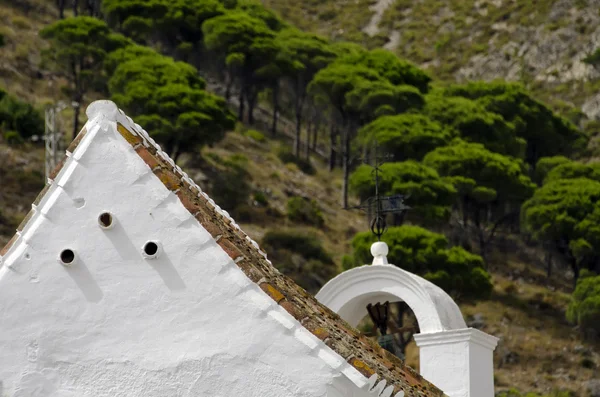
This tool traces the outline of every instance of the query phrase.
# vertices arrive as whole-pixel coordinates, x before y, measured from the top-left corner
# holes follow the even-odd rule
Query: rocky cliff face
[[[371,0],[367,5],[363,0],[364,14],[371,14],[371,20],[363,25],[362,35],[340,35],[345,39],[360,41],[371,46],[383,46],[429,70],[435,77],[446,81],[483,80],[503,79],[522,82],[535,92],[539,98],[551,104],[564,103],[580,108],[589,118],[600,118],[600,72],[581,61],[592,51],[600,47],[600,0]],[[319,18],[321,10],[312,2],[295,6],[305,8],[296,14],[302,17],[302,26],[338,39],[340,20],[349,26],[356,20],[351,17],[357,13],[356,7],[333,7],[338,1],[330,0],[319,5],[328,12],[328,19]],[[289,8],[293,0],[266,0],[273,8],[283,10]]]
[[[455,76],[457,80],[483,79],[488,80],[499,78],[516,81],[524,80],[528,83],[533,82],[545,84],[551,88],[561,84],[569,84],[575,95],[579,83],[594,83],[600,76],[597,69],[581,61],[590,53],[600,46],[599,8],[600,1],[592,0],[585,2],[570,0],[554,1],[541,24],[534,26],[521,25],[510,19],[492,24],[491,29],[493,33],[489,40],[489,48],[485,53],[477,54],[469,58],[467,62],[456,71]],[[576,98],[565,97],[574,101],[589,118],[597,118],[600,114],[600,93],[589,93],[593,95]],[[505,43],[498,39],[507,34],[510,38]],[[481,9],[481,13],[485,14],[486,9]]]

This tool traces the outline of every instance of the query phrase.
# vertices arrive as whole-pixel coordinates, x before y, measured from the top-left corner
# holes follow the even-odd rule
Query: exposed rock
[[[600,93],[599,93],[587,99],[584,103],[582,107],[582,111],[586,114],[586,116],[592,119],[596,119],[600,118]]]
[[[387,9],[393,2],[393,0],[377,0],[370,8],[374,13],[367,26],[362,30],[370,36],[373,36],[379,33],[379,24],[381,21],[384,13]]]
[[[584,382],[584,389],[586,390],[588,397],[600,397],[600,377],[599,379],[595,379]]]
[[[592,351],[591,350],[591,349],[582,345],[576,345],[573,350],[575,354],[580,354],[583,356],[590,356]]]
[[[401,36],[399,31],[395,30],[393,30],[390,34],[389,40],[384,46],[385,49],[389,50],[393,50],[397,48],[400,43]]]

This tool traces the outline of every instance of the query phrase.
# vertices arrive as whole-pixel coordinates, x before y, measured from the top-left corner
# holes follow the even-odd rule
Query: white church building
[[[0,252],[0,397],[370,397],[494,397],[492,354],[498,339],[466,325],[458,307],[446,293],[424,279],[387,263],[387,245],[377,242],[372,248],[374,263],[350,270],[335,277],[314,297],[276,270],[260,247],[172,161],[148,135],[110,101],[96,101],[87,108],[88,121],[71,146],[11,240]],[[414,337],[420,352],[420,374],[353,328],[367,313],[368,303],[404,301],[413,309],[421,332]]]

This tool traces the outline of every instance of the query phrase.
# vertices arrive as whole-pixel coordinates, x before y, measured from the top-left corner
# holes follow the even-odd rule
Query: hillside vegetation
[[[600,45],[598,2],[594,0],[534,0],[530,1],[512,0],[378,0],[350,2],[352,7],[342,1],[328,2],[297,2],[289,0],[265,0],[266,4],[285,15],[297,25],[306,30],[318,32],[334,39],[341,38],[358,41],[369,47],[383,46],[416,63],[444,81],[491,80],[499,78],[522,83],[557,109],[565,110],[573,106],[592,119],[600,113],[599,91],[600,75],[595,67],[582,61]],[[377,29],[365,31],[366,21],[375,18]]]
[[[160,143],[181,166],[266,249],[274,264],[312,293],[340,271],[369,261],[368,247],[374,241],[363,213],[348,208],[374,195],[371,167],[361,163],[382,154],[391,156],[382,167],[380,190],[384,195],[403,194],[411,210],[387,218],[390,228],[383,238],[391,247],[390,262],[426,277],[456,298],[469,324],[501,338],[495,359],[497,389],[506,397],[542,395],[596,397],[600,360],[600,168],[592,134],[595,126],[565,100],[581,106],[580,98],[535,96],[562,91],[538,68],[521,84],[499,80],[488,82],[461,80],[504,76],[486,75],[485,66],[470,65],[456,58],[479,47],[466,27],[476,24],[484,34],[501,20],[510,25],[515,15],[527,15],[527,27],[543,23],[560,2],[511,2],[410,2],[307,2],[227,0],[112,0],[76,2],[74,7],[58,9],[52,1],[31,0],[0,5],[0,81],[0,244],[8,240],[43,184],[43,151],[39,139],[42,108],[59,100],[74,104],[61,114],[65,145],[83,124],[82,109],[96,98],[111,98]],[[429,48],[436,35],[424,30],[451,21],[453,38]],[[418,355],[412,342],[405,348],[407,364],[418,367]],[[496,52],[489,40],[477,53],[491,57]],[[397,54],[377,47],[391,43],[385,38],[393,35]],[[360,328],[370,333],[368,321]]]

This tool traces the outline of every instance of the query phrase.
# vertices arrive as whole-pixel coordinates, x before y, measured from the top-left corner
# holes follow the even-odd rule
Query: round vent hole
[[[156,255],[158,251],[158,247],[157,243],[150,241],[152,242],[147,242],[144,247],[144,251],[146,255],[151,256],[152,256]]]
[[[74,262],[75,258],[75,252],[70,249],[66,249],[61,252],[60,257],[61,262],[68,265]]]
[[[98,220],[99,223],[102,228],[109,228],[112,224],[113,223],[113,219],[112,215],[108,212],[104,212],[99,215]]]

